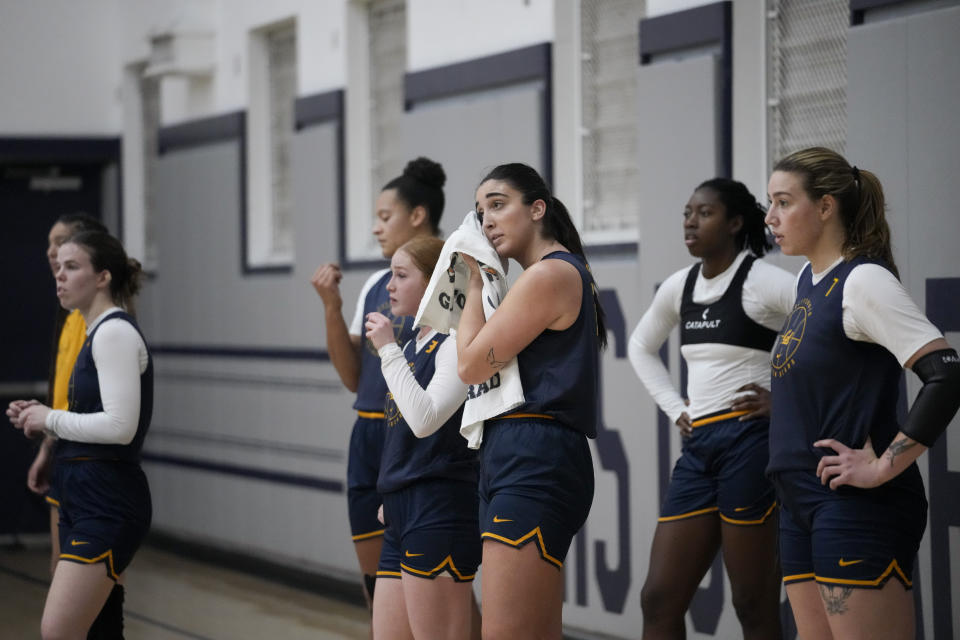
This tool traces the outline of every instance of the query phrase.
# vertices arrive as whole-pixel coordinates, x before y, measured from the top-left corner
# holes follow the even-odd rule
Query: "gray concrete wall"
[[[324,349],[323,307],[308,281],[318,263],[337,259],[338,165],[335,124],[325,124],[301,130],[294,138],[293,157],[296,237],[292,273],[243,275],[240,254],[240,142],[230,141],[173,151],[161,157],[157,174],[158,268],[139,301],[139,315],[152,344],[242,348]],[[156,406],[148,453],[252,469],[342,481],[345,476],[345,452],[353,419],[352,400],[328,362],[160,353],[156,357]],[[271,560],[344,575],[352,574],[354,562],[343,494],[253,478],[146,462],[154,497],[156,529],[259,555]],[[348,272],[342,284],[349,316],[366,274]]]

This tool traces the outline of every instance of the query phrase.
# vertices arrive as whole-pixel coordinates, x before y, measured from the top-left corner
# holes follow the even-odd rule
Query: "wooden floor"
[[[365,609],[241,573],[183,559],[170,553],[147,547],[139,551],[126,576],[125,635],[128,640],[301,640],[364,640],[368,638],[369,618]],[[0,635],[3,640],[25,640],[39,637],[39,626],[48,583],[49,549],[7,549],[0,549]]]

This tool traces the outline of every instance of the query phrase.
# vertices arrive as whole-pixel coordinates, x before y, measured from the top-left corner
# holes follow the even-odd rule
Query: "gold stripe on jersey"
[[[816,575],[812,572],[808,573],[800,574],[795,574],[783,577],[782,580],[785,584],[795,582],[810,580],[814,580]]]
[[[734,519],[724,515],[722,512],[720,516],[722,520],[728,523],[738,525],[757,525],[765,523],[770,516],[774,511],[777,505],[778,504],[774,501],[766,511],[759,519],[751,520],[744,520]]]
[[[362,418],[379,419],[383,419],[385,416],[384,412],[358,411],[357,410],[358,417]]]
[[[542,419],[555,420],[554,417],[549,415],[536,413],[513,413],[505,415],[499,416],[493,419],[514,419],[535,418]]]
[[[668,522],[697,516],[713,512],[718,511],[719,507],[715,506],[690,512],[673,516],[665,516],[658,518],[658,522]]]
[[[384,535],[385,529],[378,530],[361,534],[353,535],[352,538],[353,541],[359,541],[375,537]]]
[[[112,549],[108,549],[106,552],[94,558],[87,558],[71,554],[61,553],[59,556],[60,559],[75,561],[88,564],[94,564],[101,561],[105,562],[109,575],[115,580],[119,580],[119,576],[116,572],[114,568]]]
[[[543,559],[561,568],[563,567],[563,562],[552,556],[547,552],[540,527],[539,526],[520,538],[512,540],[503,536],[486,531],[481,533],[481,538],[489,538],[506,544],[515,547],[520,547],[532,538],[535,538],[539,547],[540,553]]]
[[[415,569],[403,563],[400,565],[403,570],[416,575],[428,577],[434,577],[445,569],[459,581],[463,582],[473,580],[476,574],[467,575],[463,575],[455,566],[451,555],[448,555],[441,563],[434,568],[428,571]]]
[[[691,422],[691,426],[695,428],[745,415],[750,412],[746,410],[741,410],[739,411],[731,411],[695,420]]]
[[[908,579],[895,558],[879,577],[873,580],[832,578],[817,576],[815,578],[818,583],[831,584],[838,584],[858,586],[873,587],[878,586],[895,572],[897,577],[908,587],[912,587],[912,581]]]

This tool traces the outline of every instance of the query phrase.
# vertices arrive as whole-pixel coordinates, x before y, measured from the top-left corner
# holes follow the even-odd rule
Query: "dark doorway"
[[[35,398],[46,402],[46,389],[58,302],[55,293],[55,285],[46,256],[48,231],[61,214],[81,211],[96,217],[101,217],[104,164],[83,163],[19,162],[0,162],[0,210],[4,237],[0,253],[0,298],[6,302],[6,312],[0,315],[0,335],[4,336],[0,366],[0,401],[4,409],[11,400],[19,398]],[[47,531],[47,509],[41,497],[30,494],[26,486],[26,474],[35,452],[35,446],[6,422],[0,431],[0,535]]]

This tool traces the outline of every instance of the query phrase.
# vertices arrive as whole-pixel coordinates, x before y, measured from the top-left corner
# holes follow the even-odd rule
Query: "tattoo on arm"
[[[843,587],[819,584],[818,587],[828,615],[837,615],[845,613],[848,609],[847,605],[847,601],[854,590],[850,587]]]
[[[499,369],[504,367],[508,363],[505,361],[498,361],[495,356],[493,348],[491,347],[487,355],[487,361],[490,366],[495,369]]]
[[[917,442],[907,439],[903,439],[892,442],[889,446],[885,456],[889,461],[891,466],[893,466],[897,456],[907,451],[916,445]]]

